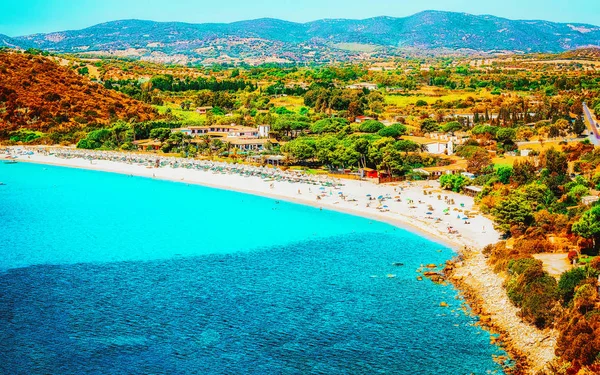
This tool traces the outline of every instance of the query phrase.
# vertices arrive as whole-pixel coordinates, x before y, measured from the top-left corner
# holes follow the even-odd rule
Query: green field
[[[299,112],[300,108],[304,107],[304,98],[297,96],[281,96],[283,97],[273,98],[269,101],[276,107],[284,107],[290,111]]]
[[[477,93],[473,92],[465,92],[461,93],[457,93],[438,95],[417,94],[411,95],[385,95],[385,104],[394,105],[399,107],[403,107],[411,105],[415,105],[417,101],[422,100],[426,102],[430,105],[439,100],[446,102],[451,102],[459,100],[464,100],[470,97],[476,98],[478,97],[485,96],[486,92]]]
[[[165,114],[168,108],[170,108],[172,114],[183,121],[187,125],[199,125],[205,122],[206,116],[198,113],[194,109],[186,110],[182,110],[180,106],[172,103],[168,103],[165,105],[154,105],[153,107],[157,109],[160,114]]]

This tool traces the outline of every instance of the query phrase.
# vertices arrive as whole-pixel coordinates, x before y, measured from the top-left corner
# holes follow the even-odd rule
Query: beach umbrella
[[[322,186],[323,187],[318,188],[321,190],[326,190],[326,188]]]
[[[384,205],[383,208],[388,208],[388,206],[386,205]]]
[[[371,194],[368,194],[365,196],[370,197],[371,197]]]
[[[468,217],[467,216],[463,216],[462,219],[464,220],[468,220]]]
[[[342,192],[338,192],[338,195],[342,195],[344,193]]]
[[[432,212],[428,212],[425,214],[429,215],[432,215]]]
[[[380,197],[379,195],[377,199],[383,199],[384,198],[381,194]]]

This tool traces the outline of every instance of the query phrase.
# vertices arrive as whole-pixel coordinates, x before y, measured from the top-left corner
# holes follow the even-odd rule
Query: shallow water
[[[15,374],[197,373],[202,374],[361,374],[382,373],[405,374],[481,374],[502,369],[492,361],[492,354],[505,354],[489,343],[489,334],[474,325],[474,319],[462,313],[455,288],[416,280],[416,270],[422,263],[442,263],[453,255],[452,250],[390,225],[340,213],[216,189],[106,173],[19,163],[0,167],[0,207],[0,343],[0,373]],[[448,302],[449,308],[438,307],[441,301]]]

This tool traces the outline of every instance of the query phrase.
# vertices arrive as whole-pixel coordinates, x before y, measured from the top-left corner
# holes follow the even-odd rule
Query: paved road
[[[600,125],[591,111],[588,107],[586,103],[583,103],[584,119],[589,131],[589,136],[590,142],[596,146],[600,146]]]

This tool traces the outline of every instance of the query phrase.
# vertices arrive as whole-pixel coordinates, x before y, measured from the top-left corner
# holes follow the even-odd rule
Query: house
[[[361,123],[368,120],[374,120],[374,118],[366,116],[358,116],[355,118],[355,122],[357,123]]]
[[[366,83],[362,82],[364,83],[360,83],[352,84],[345,87],[348,89],[360,90],[364,89],[373,90],[377,90],[379,85],[370,83]]]
[[[589,206],[598,201],[599,199],[600,201],[600,197],[591,195],[589,195],[581,198],[582,203],[587,206]]]
[[[197,107],[196,109],[196,112],[200,114],[206,114],[208,111],[213,109],[213,107],[211,106],[205,106],[201,107]]]
[[[159,150],[162,145],[162,144],[159,140],[145,139],[147,140],[142,140],[134,141],[133,143],[139,148],[143,150]]]
[[[199,126],[194,126],[186,128],[182,128],[172,129],[172,132],[182,132],[194,137],[206,135],[214,137],[253,137],[257,138],[259,136],[259,132],[257,128],[244,126],[240,126],[233,124],[229,125],[221,125]]]
[[[434,141],[432,142],[424,143],[425,149],[427,153],[434,154],[441,154],[452,155],[454,151],[454,145],[453,141],[439,142]]]
[[[278,143],[275,139],[255,138],[246,138],[230,137],[226,137],[223,141],[229,143],[233,147],[239,150],[244,151],[261,151],[265,149],[265,145],[268,143],[274,144]]]

